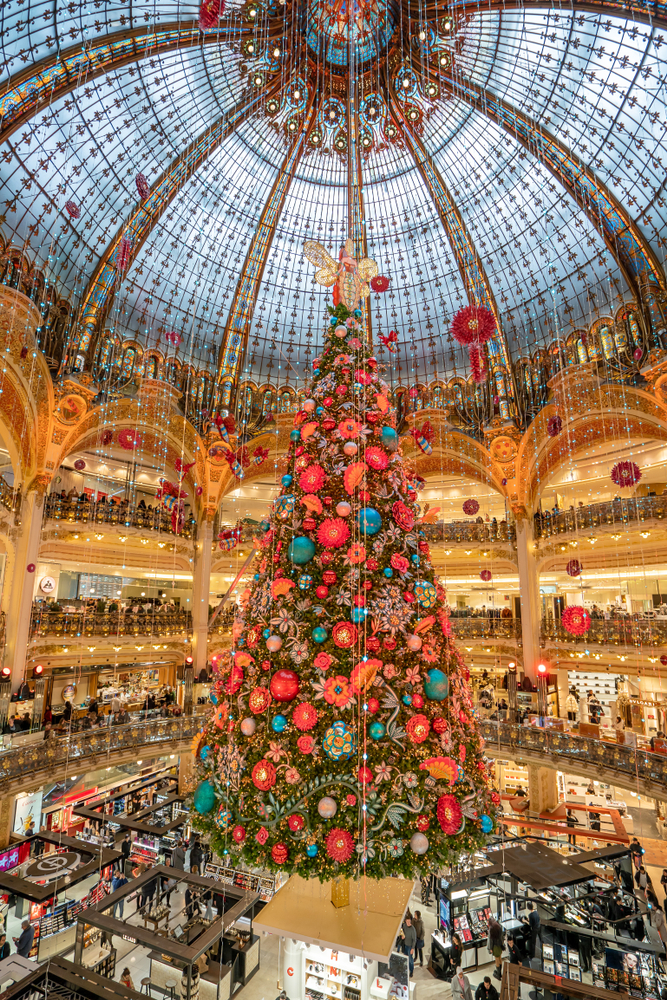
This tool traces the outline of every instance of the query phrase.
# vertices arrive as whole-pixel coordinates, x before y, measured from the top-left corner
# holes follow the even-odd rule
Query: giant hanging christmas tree
[[[256,563],[251,594],[234,629],[235,646],[212,696],[216,708],[197,746],[200,781],[195,793],[196,826],[209,833],[218,855],[240,855],[249,866],[292,871],[306,877],[413,875],[433,870],[482,845],[493,826],[496,801],[472,707],[468,671],[453,643],[443,589],[436,583],[420,519],[415,476],[402,457],[387,386],[367,344],[359,302],[367,291],[364,261],[358,265],[347,255],[339,274],[317,273],[323,284],[336,284],[330,325],[303,408],[295,417],[281,493],[275,501]]]

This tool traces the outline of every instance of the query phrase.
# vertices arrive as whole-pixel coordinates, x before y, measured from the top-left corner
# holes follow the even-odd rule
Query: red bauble
[[[329,407],[333,405],[334,401],[334,399],[330,396],[324,398],[323,403],[324,406]]]
[[[390,651],[394,650],[397,644],[397,640],[392,636],[384,638],[383,643],[384,648]]]
[[[373,585],[373,581],[371,580],[365,580],[362,585],[364,590],[368,590],[372,589]]]
[[[566,566],[566,570],[567,574],[571,577],[577,577],[581,574],[582,570],[582,565],[577,559],[573,559],[568,562]]]
[[[485,569],[480,572],[480,578],[485,582],[491,581],[492,576],[491,570]]]
[[[479,512],[480,507],[479,502],[475,499],[467,499],[463,504],[463,512],[468,515],[474,515]]]
[[[361,766],[358,771],[358,780],[362,785],[369,784],[373,783],[374,777],[372,771],[366,766]]]
[[[325,431],[329,431],[333,430],[336,426],[336,422],[333,418],[327,417],[323,422],[323,427]]]
[[[320,556],[320,560],[323,565],[327,565],[333,561],[334,557],[333,552],[324,550]]]
[[[560,416],[554,415],[547,420],[547,432],[550,437],[556,437],[562,431],[562,420]]]
[[[412,706],[417,709],[422,708],[424,704],[424,700],[422,696],[418,694],[414,694],[412,697]]]
[[[329,591],[328,587],[324,585],[321,585],[316,588],[316,596],[320,599],[325,599],[328,595]]]
[[[369,637],[366,641],[366,649],[371,652],[377,652],[381,649],[381,644],[380,640],[376,637]]]
[[[432,727],[435,733],[441,734],[446,731],[447,727],[447,721],[443,717],[439,716],[432,719]]]
[[[303,521],[303,527],[306,531],[310,531],[315,529],[317,523],[315,519],[311,517],[306,517]]]
[[[420,814],[417,819],[416,824],[417,828],[420,832],[424,832],[429,829],[430,825],[430,820],[428,816],[423,814]]]
[[[370,714],[374,714],[379,711],[380,705],[379,700],[374,697],[370,697],[367,702],[367,709]]]
[[[270,683],[270,693],[277,702],[290,702],[295,698],[299,690],[299,680],[298,676],[293,670],[283,669],[276,672],[272,677]]]
[[[289,853],[287,846],[281,842],[272,847],[271,854],[273,861],[277,864],[284,864],[288,861]]]
[[[337,579],[337,574],[331,570],[326,570],[322,575],[323,582],[328,585],[336,583]]]
[[[331,505],[333,501],[331,496],[325,496],[323,499],[323,503],[327,506]]]
[[[405,591],[403,595],[405,602],[410,604],[415,602],[415,594],[410,591]]]
[[[660,663],[663,665],[667,665],[667,655],[663,654],[660,658]]]

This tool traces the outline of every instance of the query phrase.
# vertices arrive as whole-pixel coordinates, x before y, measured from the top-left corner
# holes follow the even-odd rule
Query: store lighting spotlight
[[[192,665],[193,661],[193,657],[192,656],[188,656],[185,658],[185,662],[188,666]]]
[[[42,675],[44,670],[43,665],[39,664],[33,668],[33,675],[34,677],[38,677]]]
[[[0,677],[4,680],[8,680],[11,676],[11,668],[5,665],[0,672]]]
[[[542,663],[538,664],[537,669],[538,673],[542,675],[546,674],[547,670],[547,668],[545,664]]]
[[[508,668],[511,670],[515,670],[516,668],[516,663],[513,661],[512,661],[508,663]]]

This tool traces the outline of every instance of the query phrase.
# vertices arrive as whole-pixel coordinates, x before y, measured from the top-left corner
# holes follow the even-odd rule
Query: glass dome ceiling
[[[194,4],[135,4],[86,0],[65,4],[14,0],[2,6],[3,71],[0,211],[4,238],[37,265],[78,312],[72,345],[92,343],[101,326],[149,347],[167,349],[166,333],[180,333],[179,360],[214,370],[222,363],[237,378],[299,381],[319,349],[327,291],[313,282],[314,270],[303,257],[303,241],[316,238],[334,255],[349,234],[390,280],[388,292],[370,296],[373,338],[398,329],[400,345],[394,372],[406,381],[468,374],[467,356],[449,337],[450,318],[468,300],[491,304],[502,327],[500,348],[510,357],[526,355],[636,297],[641,287],[665,288],[665,14],[652,22],[638,5],[622,14],[605,2],[559,8],[532,3],[503,7],[373,0],[233,1],[211,30],[201,32]],[[142,203],[134,181],[144,173],[152,192]],[[118,270],[119,240],[127,240],[128,266]],[[65,203],[74,203],[81,215],[72,217]]]

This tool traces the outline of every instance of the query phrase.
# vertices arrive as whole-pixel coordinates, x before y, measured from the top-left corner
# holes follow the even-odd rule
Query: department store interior
[[[0,186],[0,992],[12,1000],[232,1000],[541,1000],[667,997],[667,202],[665,171],[667,6],[659,2],[469,0],[205,0],[50,4],[24,0],[1,6]]]

